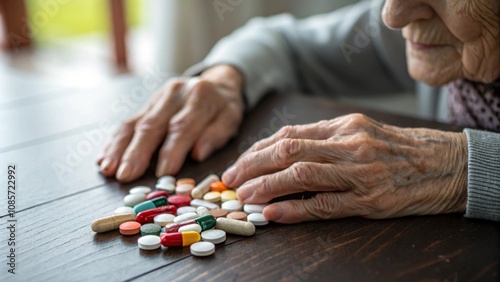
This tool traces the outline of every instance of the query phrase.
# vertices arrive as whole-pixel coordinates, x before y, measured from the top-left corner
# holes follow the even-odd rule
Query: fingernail
[[[253,187],[249,184],[244,184],[238,188],[237,191],[237,197],[240,202],[244,202],[246,199],[250,198],[253,194]]]
[[[223,173],[222,178],[223,182],[228,185],[231,185],[235,178],[236,172],[236,168],[235,166],[231,166]]]
[[[100,171],[103,172],[108,172],[106,171],[110,168],[111,162],[109,159],[105,158],[101,163],[100,167]]]
[[[117,172],[116,177],[119,180],[125,180],[129,178],[130,178],[131,174],[133,171],[133,167],[129,162],[125,162],[121,164]]]
[[[280,204],[275,204],[265,207],[263,213],[266,218],[271,221],[278,221],[282,218],[283,214],[283,209]]]
[[[199,158],[200,161],[202,161],[206,159],[212,151],[212,147],[210,143],[205,143],[201,145],[200,153]]]

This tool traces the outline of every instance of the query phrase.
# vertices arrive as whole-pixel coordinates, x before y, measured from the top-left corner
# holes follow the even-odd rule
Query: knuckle
[[[170,122],[169,125],[169,132],[172,133],[183,133],[189,131],[189,130],[192,126],[195,121],[194,116],[192,115],[183,115],[185,116],[173,118]]]
[[[283,139],[277,142],[277,154],[275,154],[276,162],[280,165],[284,165],[288,166],[292,164],[300,153],[300,141],[296,139]]]
[[[157,116],[153,115],[149,116],[146,116],[138,121],[135,126],[135,130],[140,131],[148,131],[160,129],[163,127],[163,123],[161,119]]]
[[[289,125],[287,125],[278,130],[277,134],[276,134],[278,138],[289,138],[291,136],[295,129],[295,126]]]
[[[320,193],[313,197],[314,201],[314,205],[307,205],[307,211],[313,216],[323,220],[335,218],[338,213],[338,209],[339,206],[337,197],[336,197],[331,193]]]
[[[310,190],[312,187],[314,181],[313,180],[314,174],[313,176],[313,171],[310,165],[309,164],[298,162],[300,163],[294,163],[291,168],[292,170],[292,180],[302,188],[306,190]]]

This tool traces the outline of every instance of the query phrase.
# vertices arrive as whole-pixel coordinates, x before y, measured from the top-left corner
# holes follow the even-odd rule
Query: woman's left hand
[[[224,174],[222,179],[230,187],[240,187],[237,191],[238,199],[244,203],[265,203],[277,197],[307,191],[319,192],[313,198],[301,200],[291,200],[274,203],[266,207],[263,212],[267,219],[282,223],[293,223],[312,220],[359,216],[370,218],[384,218],[417,215],[461,212],[465,211],[467,192],[467,144],[465,134],[418,128],[400,128],[379,123],[361,114],[353,114],[330,120],[307,125],[286,126],[270,137],[256,143],[235,162]]]

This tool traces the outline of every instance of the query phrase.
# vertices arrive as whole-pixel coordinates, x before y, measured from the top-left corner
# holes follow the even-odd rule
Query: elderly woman
[[[239,200],[245,203],[265,203],[276,197],[304,191],[320,192],[310,199],[282,201],[268,206],[262,211],[269,220],[286,223],[354,216],[380,218],[445,213],[465,212],[466,217],[500,220],[500,135],[492,131],[500,131],[500,3],[496,0],[376,0],[362,2],[332,13],[298,21],[288,16],[254,20],[217,44],[205,60],[187,72],[195,77],[173,79],[158,93],[146,109],[123,124],[98,162],[104,175],[115,176],[121,181],[132,181],[144,173],[156,149],[161,145],[157,171],[158,176],[177,173],[189,152],[196,160],[204,160],[215,150],[223,146],[237,131],[245,109],[253,107],[264,94],[272,90],[283,92],[305,92],[334,97],[340,93],[368,93],[372,94],[414,89],[416,83],[407,75],[406,68],[413,79],[435,86],[449,84],[451,121],[468,128],[461,132],[449,132],[420,128],[400,128],[379,123],[359,113],[306,125],[284,127],[272,136],[256,143],[223,174],[223,181],[231,187],[239,187],[237,193]]]

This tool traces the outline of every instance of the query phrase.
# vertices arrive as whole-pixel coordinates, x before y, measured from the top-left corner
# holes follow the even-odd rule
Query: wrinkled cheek
[[[483,44],[477,44],[464,47],[463,61],[464,71],[465,78],[475,81],[489,83],[495,81],[500,75],[500,42],[496,42],[495,46]]]

